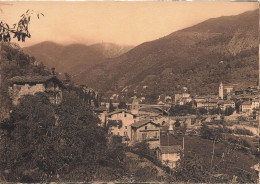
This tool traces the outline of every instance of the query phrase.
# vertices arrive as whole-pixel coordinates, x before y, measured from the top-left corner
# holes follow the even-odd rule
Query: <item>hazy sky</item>
[[[44,41],[52,41],[63,44],[76,43],[90,44],[98,42],[111,42],[119,44],[136,45],[146,41],[150,41],[167,35],[173,32],[198,23],[210,18],[231,15],[235,15],[250,10],[258,9],[258,2],[82,2],[5,2],[10,5],[0,4],[1,12],[1,18],[11,25],[15,23],[19,20],[20,15],[24,13],[27,9],[33,9],[46,15],[38,20],[35,16],[32,20],[30,26],[30,30],[32,38],[27,40],[26,44],[21,44],[21,46],[29,45]]]

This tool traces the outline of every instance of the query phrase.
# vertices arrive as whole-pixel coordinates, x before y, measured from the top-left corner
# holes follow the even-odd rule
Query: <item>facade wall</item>
[[[233,91],[233,87],[225,87],[226,93],[228,94],[232,92]]]
[[[205,100],[206,101],[201,101],[197,102],[197,108],[204,108],[208,110],[210,109],[214,109],[217,108],[217,102],[209,102]]]
[[[163,165],[165,165],[171,168],[175,168],[176,167],[176,163],[179,159],[180,161],[180,154],[178,153],[164,153],[166,154],[162,154],[161,157],[162,161],[161,159]]]
[[[56,104],[57,104],[61,103],[62,99],[62,89],[52,81],[49,81],[49,82],[45,84],[43,83],[30,84],[30,83],[20,85],[18,84],[13,84],[13,85],[9,87],[9,94],[13,101],[13,104],[16,105],[19,103],[19,99],[25,95],[34,95],[39,92],[44,92],[48,97],[51,103]]]
[[[149,124],[143,126],[139,128],[136,128],[132,127],[131,134],[131,138],[132,142],[136,142],[147,141],[145,142],[149,143],[149,147],[152,149],[156,148],[160,146],[160,129],[159,127],[154,125],[150,123],[147,123]]]
[[[251,105],[242,105],[242,112],[246,113],[247,112],[251,113],[252,109]]]
[[[136,130],[136,140],[139,141],[147,140],[152,139],[159,139],[159,127],[156,126],[150,123],[149,123],[146,125],[141,127]]]
[[[56,104],[60,104],[62,100],[62,89],[59,87],[60,86],[56,84],[52,81],[48,81],[50,82],[46,83],[46,87],[45,91],[48,96],[51,103]]]
[[[129,136],[127,137],[131,138],[131,126],[134,122],[139,121],[139,118],[129,113],[123,112],[119,112],[121,113],[117,113],[110,116],[112,117],[108,117],[108,120],[121,120],[122,122],[122,127],[120,128],[116,127],[112,127],[111,129],[111,133],[114,135],[125,136]]]
[[[255,109],[259,109],[259,101],[252,101],[252,108]]]
[[[225,104],[221,105],[220,109],[221,107],[221,110],[226,110],[228,106],[229,107],[235,108],[235,103],[223,103]]]
[[[13,100],[14,105],[17,105],[19,101],[19,98],[23,97],[25,95],[34,95],[38,92],[45,92],[45,88],[43,84],[29,85],[30,84],[21,85],[17,85],[15,84],[11,87],[9,87],[9,93],[11,97]]]
[[[132,140],[135,141],[141,142],[142,141],[146,141],[148,142],[151,149],[155,148],[160,146],[160,131],[159,127],[154,125],[150,123],[148,123],[148,124],[141,127],[137,129],[132,129]]]

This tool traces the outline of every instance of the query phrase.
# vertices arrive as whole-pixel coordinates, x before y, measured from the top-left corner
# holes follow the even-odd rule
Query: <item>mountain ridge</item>
[[[88,45],[78,43],[74,43],[66,45],[64,45],[49,41],[45,41],[34,45],[29,47],[23,47],[24,52],[30,55],[35,57],[37,61],[41,62],[50,68],[54,67],[60,72],[64,72],[68,73],[72,75],[79,73],[84,70],[97,64],[105,61],[105,59],[110,58],[116,57],[129,50],[132,49],[132,46],[124,46],[118,45],[111,43],[99,43]]]
[[[147,93],[142,91],[142,85],[148,85],[150,89],[149,95],[153,91],[155,94],[179,92],[179,86],[186,86],[194,93],[202,94],[206,92],[212,93],[216,93],[217,86],[220,81],[229,82],[233,82],[242,81],[241,86],[254,83],[258,68],[258,10],[256,10],[236,15],[210,19],[195,25],[172,33],[166,36],[156,40],[143,43],[137,46],[126,53],[105,63],[99,64],[74,77],[75,82],[86,83],[96,89],[102,91],[117,90],[119,93],[122,89],[127,88],[131,91],[139,91],[138,94]],[[165,68],[172,68],[173,72],[172,76],[161,75]],[[250,74],[247,81],[245,77],[250,69]],[[221,60],[224,60],[224,65],[218,65]],[[151,81],[147,82],[151,76],[155,76]],[[243,66],[237,67],[242,62]],[[232,68],[228,72],[226,68]]]

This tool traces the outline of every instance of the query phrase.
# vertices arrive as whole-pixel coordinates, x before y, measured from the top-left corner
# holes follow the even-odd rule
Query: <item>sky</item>
[[[117,2],[106,2],[102,1],[98,2],[67,1],[59,2],[60,1],[52,2],[20,2],[15,1],[11,2],[0,2],[1,13],[1,19],[10,25],[18,22],[20,16],[29,9],[41,12],[46,16],[37,19],[36,14],[32,19],[29,28],[32,37],[24,43],[20,43],[20,46],[28,46],[45,41],[51,41],[62,44],[80,43],[87,45],[102,42],[109,42],[124,45],[131,45],[135,46],[144,42],[154,40],[167,35],[178,30],[191,26],[208,19],[223,16],[236,15],[246,11],[253,10],[258,8],[258,2],[218,2],[214,1],[204,2]]]

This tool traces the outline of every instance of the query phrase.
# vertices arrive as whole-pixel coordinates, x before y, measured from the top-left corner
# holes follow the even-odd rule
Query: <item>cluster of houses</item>
[[[200,128],[202,122],[196,118],[196,115],[190,115],[178,117],[168,117],[167,110],[168,106],[164,104],[151,105],[143,104],[139,104],[137,98],[133,98],[133,102],[127,105],[127,109],[118,109],[112,112],[108,112],[109,107],[108,104],[95,109],[94,111],[100,118],[103,126],[107,127],[110,135],[117,135],[122,137],[123,142],[129,145],[133,145],[137,142],[144,141],[148,142],[151,148],[156,150],[158,159],[167,167],[174,168],[181,157],[181,152],[183,151],[183,147],[179,145],[169,146],[161,146],[161,136],[167,136],[169,132],[175,133],[179,126],[186,125],[187,132],[193,132]],[[183,105],[190,103],[196,108],[203,108],[207,110],[213,110],[218,108],[224,111],[229,107],[235,109],[236,105],[239,101],[240,113],[249,115],[254,113],[258,115],[259,105],[259,87],[250,87],[244,90],[239,90],[235,91],[232,86],[220,83],[219,88],[219,94],[217,95],[197,96],[193,97],[187,92],[175,95],[175,105]],[[57,104],[61,103],[64,86],[62,81],[58,79],[53,69],[52,75],[46,76],[17,76],[9,80],[9,93],[14,105],[18,104],[21,97],[25,95],[33,95],[39,92],[44,92],[49,98],[50,102]],[[167,100],[171,100],[171,98],[167,96]]]
[[[160,138],[161,124],[155,122],[150,119],[144,119],[145,113],[144,116],[139,116],[138,105],[137,99],[133,101],[135,102],[132,105],[132,112],[126,109],[118,110],[108,113],[103,112],[107,112],[107,108],[101,107],[95,109],[96,114],[97,113],[106,127],[111,121],[115,122],[109,126],[109,131],[110,135],[118,135],[123,137],[123,141],[132,144],[139,141],[146,141],[150,144],[151,148],[157,148],[158,158],[162,159],[168,165],[172,167],[175,166],[176,161],[180,158],[180,149],[178,148],[177,150],[170,147],[166,149],[164,147],[160,147]],[[8,91],[14,105],[19,104],[19,99],[26,95],[34,95],[39,92],[45,93],[48,97],[51,103],[55,104],[59,104],[62,102],[64,85],[63,81],[58,78],[53,70],[51,75],[47,76],[17,76],[9,79],[9,86]],[[175,160],[171,160],[172,157]],[[158,114],[155,115],[158,117]]]
[[[257,119],[258,118],[259,108],[259,86],[254,86],[246,88],[248,89],[238,90],[234,90],[234,87],[231,85],[225,85],[221,82],[219,86],[219,94],[217,95],[213,95],[199,96],[191,97],[189,93],[177,94],[175,96],[175,105],[182,105],[186,104],[190,102],[197,108],[203,108],[207,110],[208,111],[216,109],[220,109],[221,111],[225,111],[228,107],[235,109],[237,104],[239,109],[239,113],[249,116],[253,114],[256,114],[255,118]]]
[[[165,117],[161,117],[157,119],[145,118],[136,114],[130,110],[125,109],[121,109],[106,114],[105,119],[104,126],[108,126],[110,135],[117,135],[122,137],[123,142],[129,145],[133,145],[137,142],[141,142],[144,141],[148,143],[151,149],[155,149],[159,160],[166,166],[173,168],[175,167],[177,162],[180,158],[181,153],[182,151],[182,147],[177,145],[171,146],[161,146],[160,138],[164,133],[169,131],[170,126],[173,127],[176,120],[167,118]],[[190,122],[191,127],[195,122]],[[189,122],[187,119],[185,121]]]

